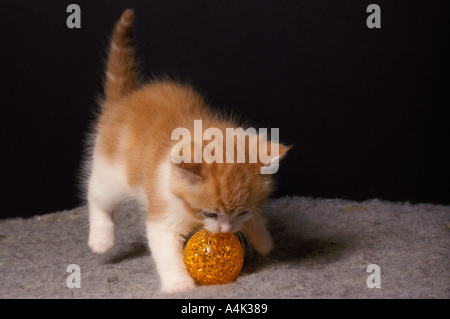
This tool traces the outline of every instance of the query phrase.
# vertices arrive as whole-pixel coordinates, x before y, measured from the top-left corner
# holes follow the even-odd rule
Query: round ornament
[[[239,274],[242,268],[244,260],[244,254],[242,246],[240,242],[236,236],[232,234],[212,233],[203,229],[191,236],[186,244],[184,251],[184,261],[188,271],[198,284],[205,285],[225,284],[234,280]]]

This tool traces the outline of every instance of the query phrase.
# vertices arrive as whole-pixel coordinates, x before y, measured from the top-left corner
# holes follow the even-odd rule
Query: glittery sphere
[[[185,247],[184,254],[184,260],[188,271],[197,283],[204,285],[224,284],[233,281],[239,274],[242,268],[244,260],[244,252],[241,244],[235,235],[231,234],[214,234],[202,229],[193,235],[188,241]]]

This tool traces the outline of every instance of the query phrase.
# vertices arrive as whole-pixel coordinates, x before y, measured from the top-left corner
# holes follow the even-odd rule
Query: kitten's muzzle
[[[233,229],[233,225],[230,223],[224,223],[219,226],[220,232],[225,234],[234,232]]]

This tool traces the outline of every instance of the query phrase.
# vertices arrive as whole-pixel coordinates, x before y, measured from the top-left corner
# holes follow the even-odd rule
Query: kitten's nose
[[[231,233],[232,229],[232,225],[230,223],[220,224],[220,229],[221,233]]]

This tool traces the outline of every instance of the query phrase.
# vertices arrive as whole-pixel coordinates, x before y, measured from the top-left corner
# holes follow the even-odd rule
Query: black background
[[[96,101],[101,94],[105,52],[112,27],[125,8],[135,8],[137,53],[144,78],[166,75],[192,83],[215,108],[237,111],[255,127],[279,127],[281,142],[294,145],[277,175],[279,187],[274,196],[290,195],[354,199],[379,198],[389,200],[449,204],[449,143],[448,52],[444,46],[448,41],[447,14],[442,1],[408,1],[230,0],[69,1],[1,0],[0,5],[0,57],[1,69],[0,96],[2,191],[0,217],[26,216],[73,208],[81,204],[78,178],[86,131],[92,122]],[[67,7],[71,2],[81,6],[81,29],[70,29],[66,27]],[[381,29],[368,29],[366,7],[374,1],[381,7]]]

